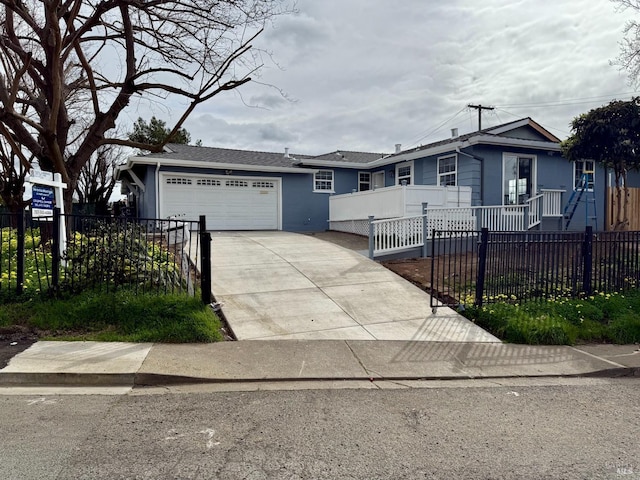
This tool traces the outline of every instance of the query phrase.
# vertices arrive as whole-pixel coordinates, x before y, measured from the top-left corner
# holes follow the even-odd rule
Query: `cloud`
[[[483,126],[530,116],[562,137],[569,133],[568,125],[573,117],[630,91],[624,74],[608,63],[617,56],[626,17],[632,12],[618,13],[610,2],[530,0],[453,0],[446,2],[367,0],[298,0],[298,14],[276,18],[273,26],[255,44],[271,53],[275,62],[267,61],[258,81],[242,86],[238,92],[228,92],[199,107],[187,124],[193,139],[201,138],[205,145],[280,151],[285,145],[300,153],[320,153],[337,149],[391,152],[395,143],[425,143],[448,137],[450,128],[459,127],[461,134],[477,127],[477,112],[464,110],[469,102],[497,106],[495,111],[483,114]],[[272,88],[280,88],[291,101]]]

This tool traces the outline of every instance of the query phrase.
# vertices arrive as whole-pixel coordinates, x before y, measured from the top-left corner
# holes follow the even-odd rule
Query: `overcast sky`
[[[530,116],[560,138],[567,137],[572,117],[615,99],[629,99],[634,89],[628,86],[626,74],[610,64],[618,54],[626,17],[634,12],[618,12],[610,0],[372,0],[299,0],[296,14],[278,18],[256,43],[271,51],[280,68],[268,61],[258,81],[284,90],[287,100],[275,89],[258,83],[248,84],[199,108],[185,125],[194,139],[201,139],[204,145],[266,151],[283,151],[286,146],[296,153],[319,154],[339,149],[390,153],[397,142],[406,148],[447,138],[451,128],[458,127],[461,134],[477,129],[477,112],[466,108],[468,103],[496,106],[496,110],[483,114],[483,127]]]

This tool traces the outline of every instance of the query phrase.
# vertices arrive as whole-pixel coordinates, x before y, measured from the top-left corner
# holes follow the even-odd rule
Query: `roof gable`
[[[521,146],[527,148],[559,149],[560,139],[555,136],[532,119],[528,117],[511,122],[491,127],[413,148],[386,157],[386,163],[438,154],[476,144],[486,144],[510,146]]]
[[[561,140],[529,117],[522,119],[482,130],[486,133],[513,138],[520,138],[526,140],[548,141],[557,143]]]

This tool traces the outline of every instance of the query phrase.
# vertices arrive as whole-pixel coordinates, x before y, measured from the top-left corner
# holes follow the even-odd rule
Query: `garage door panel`
[[[212,176],[192,177],[166,176],[163,182],[163,190],[161,199],[163,216],[184,215],[194,218],[200,215],[205,215],[208,229],[235,230],[279,229],[279,180],[258,178],[254,179],[235,177],[218,177]]]

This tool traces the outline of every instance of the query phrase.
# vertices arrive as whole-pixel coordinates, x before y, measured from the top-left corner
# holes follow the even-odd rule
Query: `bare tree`
[[[640,77],[640,22],[634,18],[630,18],[625,25],[624,36],[620,44],[620,53],[613,63],[627,71],[630,84],[638,87],[638,81]],[[616,4],[619,10],[625,10],[630,9],[640,14],[640,0],[610,0]]]
[[[28,173],[32,158],[28,160],[16,146],[15,147],[22,157],[15,153],[11,146],[5,141],[0,141],[0,198],[5,206],[12,212],[17,212],[23,210],[30,201],[24,199],[24,187],[25,179]]]
[[[183,107],[169,137],[179,130],[196,107],[223,92],[237,88],[250,80],[250,76],[262,66],[262,52],[253,48],[252,43],[272,17],[287,12],[282,0],[0,0],[3,9],[0,14],[0,133],[18,150],[26,150],[37,159],[42,169],[60,173],[68,188],[65,193],[65,205],[68,210],[83,167],[101,146],[112,144],[159,151],[163,145],[139,145],[126,138],[110,137],[118,119],[128,109],[135,110],[132,101],[177,99]]]
[[[102,145],[96,151],[94,155],[84,166],[81,170],[76,187],[76,193],[81,204],[82,203],[95,204],[95,213],[103,215],[107,213],[109,200],[117,183],[113,175],[116,164],[123,159],[123,155],[120,147],[115,145]]]

